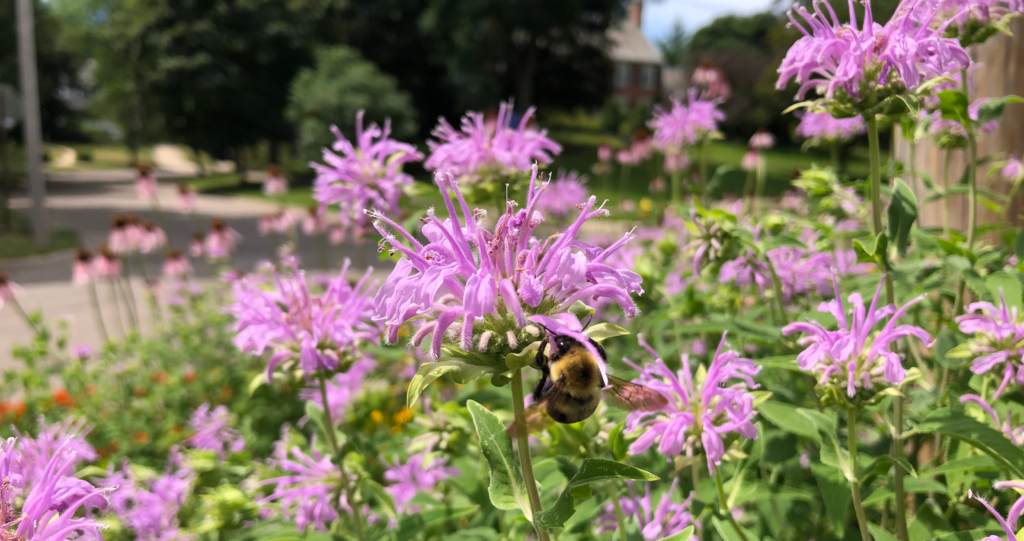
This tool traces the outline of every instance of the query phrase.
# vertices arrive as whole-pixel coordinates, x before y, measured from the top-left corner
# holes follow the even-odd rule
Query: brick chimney
[[[642,22],[643,0],[634,0],[628,7],[627,15],[629,20],[639,27],[642,27]]]

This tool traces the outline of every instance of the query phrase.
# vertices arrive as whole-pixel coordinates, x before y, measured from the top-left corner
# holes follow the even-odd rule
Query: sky
[[[773,0],[648,0],[644,2],[643,17],[643,30],[648,39],[655,43],[668,35],[676,21],[680,21],[689,34],[700,28],[719,16],[730,14],[750,14],[765,10],[771,6]]]

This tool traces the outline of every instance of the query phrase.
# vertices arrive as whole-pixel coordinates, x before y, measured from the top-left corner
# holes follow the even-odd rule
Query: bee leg
[[[541,343],[535,358],[535,364],[542,374],[540,379],[534,389],[532,394],[534,402],[538,402],[542,398],[546,385],[548,381],[550,372],[546,356],[544,353],[548,343],[547,337]]]

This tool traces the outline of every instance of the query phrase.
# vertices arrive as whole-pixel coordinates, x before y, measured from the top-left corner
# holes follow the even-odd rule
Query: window
[[[657,84],[658,70],[657,66],[651,65],[646,65],[641,68],[640,77],[640,83],[642,88],[647,89],[653,89],[657,88]]]
[[[613,82],[614,86],[619,88],[631,86],[632,80],[632,72],[631,65],[627,63],[618,63],[614,65],[613,78]]]

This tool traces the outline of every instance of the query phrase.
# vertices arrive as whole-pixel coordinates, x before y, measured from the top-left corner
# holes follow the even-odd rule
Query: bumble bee
[[[603,396],[611,406],[628,411],[657,411],[669,403],[664,396],[649,388],[603,373],[594,352],[600,355],[602,361],[607,361],[607,356],[603,347],[592,339],[588,339],[592,349],[576,338],[564,335],[558,335],[548,331],[537,352],[535,363],[542,375],[532,394],[533,404],[522,414],[529,433],[545,428],[553,420],[564,425],[579,422],[592,416]],[[509,428],[510,435],[515,436],[517,424],[513,423]]]

